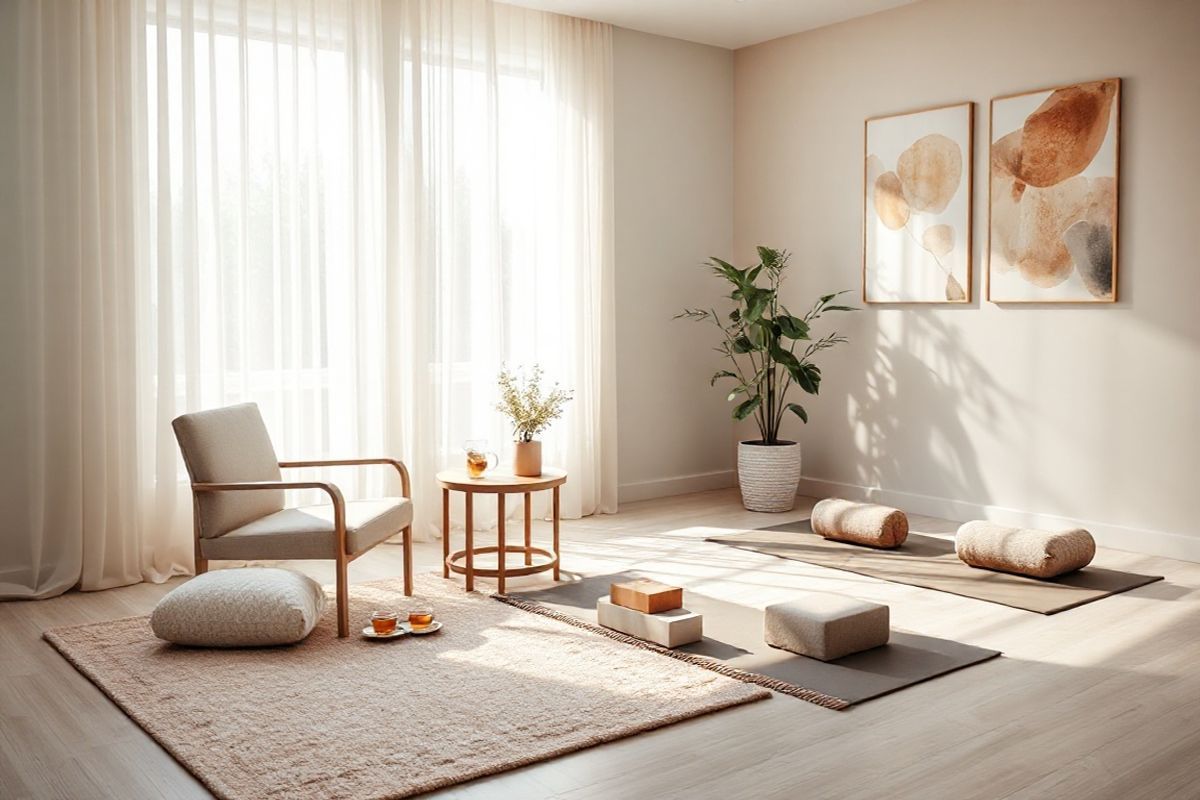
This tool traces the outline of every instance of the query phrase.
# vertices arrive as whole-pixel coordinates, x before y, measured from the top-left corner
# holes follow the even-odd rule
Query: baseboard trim
[[[985,519],[1012,526],[1050,528],[1083,527],[1092,533],[1099,545],[1110,548],[1189,561],[1200,562],[1200,538],[1155,530],[1135,528],[1082,519],[1075,519],[1049,514],[1030,512],[1000,506],[972,503],[944,498],[805,477],[800,480],[799,494],[819,498],[835,496],[890,505],[915,513],[955,520]]]
[[[732,469],[622,484],[618,488],[618,503],[629,503],[736,486],[736,472]]]

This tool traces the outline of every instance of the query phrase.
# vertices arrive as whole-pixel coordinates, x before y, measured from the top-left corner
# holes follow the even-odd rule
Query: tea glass
[[[408,613],[408,621],[411,628],[415,631],[420,631],[429,627],[432,623],[434,618],[433,609],[427,605],[416,605],[411,608]]]
[[[371,621],[372,627],[376,635],[388,635],[394,633],[397,626],[398,614],[394,611],[389,611],[377,610],[372,614]]]
[[[464,450],[466,454],[466,470],[469,477],[473,479],[479,479],[484,477],[485,473],[495,468],[499,462],[499,456],[488,450],[487,440],[467,440],[464,444]]]

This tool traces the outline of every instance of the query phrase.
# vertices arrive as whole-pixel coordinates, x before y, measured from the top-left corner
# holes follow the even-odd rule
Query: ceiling
[[[510,4],[595,20],[640,31],[734,49],[911,3],[916,0],[503,0]]]

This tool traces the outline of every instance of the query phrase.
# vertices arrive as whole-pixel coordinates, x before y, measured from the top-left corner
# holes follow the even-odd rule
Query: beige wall
[[[961,518],[981,516],[1039,525],[1081,521],[1110,546],[1200,559],[1200,530],[1193,512],[1200,467],[1200,138],[1200,3],[1184,0],[928,0],[914,5],[737,51],[735,66],[735,255],[746,260],[757,243],[790,248],[795,254],[790,296],[795,305],[829,289],[860,289],[863,118],[963,100],[976,101],[973,302],[967,307],[871,307],[843,326],[853,343],[825,358],[822,396],[808,404],[811,421],[802,434],[807,493],[874,495],[915,510]],[[1123,78],[1119,277],[1120,303],[1108,307],[998,306],[980,300],[985,284],[988,100],[996,95],[1113,75]]]
[[[616,28],[614,32],[614,143],[617,347],[620,494],[623,502],[733,484],[728,409],[721,394],[707,384],[716,367],[714,353],[696,340],[701,331],[692,323],[671,320],[682,307],[716,303],[721,289],[700,264],[710,255],[728,258],[733,244],[733,53],[727,50]]]

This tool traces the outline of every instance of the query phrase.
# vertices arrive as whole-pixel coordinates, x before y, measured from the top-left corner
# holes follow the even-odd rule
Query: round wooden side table
[[[475,575],[497,578],[499,594],[505,593],[506,577],[525,576],[551,570],[556,581],[560,578],[559,540],[560,536],[560,487],[566,482],[567,474],[560,470],[544,470],[540,477],[522,477],[509,474],[490,473],[480,478],[471,478],[463,468],[440,471],[435,478],[442,487],[443,503],[443,576],[448,579],[451,571],[465,575],[466,591],[473,591]],[[495,494],[497,498],[497,544],[493,546],[474,547],[473,504],[475,494]],[[553,550],[533,546],[531,533],[532,515],[532,491],[553,490]],[[524,545],[509,545],[506,541],[506,519],[505,502],[507,494],[524,494]],[[464,492],[465,508],[465,548],[451,553],[450,548],[450,494],[451,490]],[[475,568],[474,563],[475,555],[497,553],[497,569]],[[512,567],[506,566],[506,553],[523,553],[524,565]],[[548,559],[540,563],[534,563],[534,555]]]

